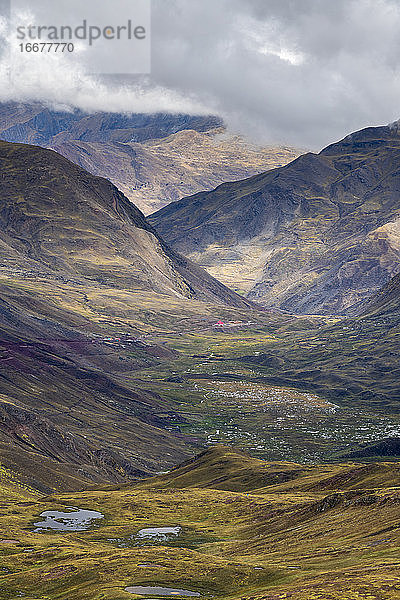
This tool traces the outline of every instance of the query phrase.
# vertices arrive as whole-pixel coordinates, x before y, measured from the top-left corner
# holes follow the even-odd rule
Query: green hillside
[[[61,494],[27,500],[25,496],[8,501],[0,517],[0,549],[3,572],[0,576],[1,598],[8,599],[22,596],[30,600],[94,600],[99,598],[118,600],[133,598],[125,588],[132,586],[158,586],[188,590],[206,598],[286,600],[392,600],[400,596],[399,569],[399,528],[398,521],[400,470],[399,464],[355,465],[351,463],[308,467],[287,463],[263,463],[223,448],[212,449],[200,457],[162,477],[147,480],[144,484]],[[34,523],[45,510],[63,510],[69,506],[97,511],[104,515],[87,531],[35,531]],[[180,527],[179,534],[166,539],[145,539],[137,534],[143,527]],[[224,481],[222,486],[206,487],[216,482],[215,477]]]

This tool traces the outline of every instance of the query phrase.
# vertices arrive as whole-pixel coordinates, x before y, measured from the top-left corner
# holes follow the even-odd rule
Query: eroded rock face
[[[371,128],[358,132],[316,154],[307,153],[288,165],[245,180],[223,185],[211,192],[198,194],[166,207],[150,217],[150,221],[170,244],[196,261],[217,278],[261,304],[296,313],[345,314],[357,308],[370,295],[379,289],[399,271],[400,243],[400,131],[396,126]]]

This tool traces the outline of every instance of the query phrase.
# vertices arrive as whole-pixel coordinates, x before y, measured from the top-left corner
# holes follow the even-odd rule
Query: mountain
[[[368,128],[350,135],[316,154],[307,153],[285,166],[242,181],[221,185],[213,191],[200,193],[171,204],[152,215],[149,220],[173,247],[197,262],[224,283],[266,306],[302,314],[345,314],[362,306],[367,297],[378,290],[399,271],[400,245],[399,241],[400,221],[400,129],[396,123],[392,126]]]
[[[0,114],[0,133],[3,140],[11,142],[30,142],[39,145],[49,145],[55,137],[57,143],[67,140],[77,140],[89,142],[101,142],[114,141],[118,142],[139,141],[161,138],[185,129],[204,131],[221,126],[222,122],[218,117],[210,116],[195,116],[180,114],[132,114],[104,113],[86,114],[78,110],[70,111],[54,111],[40,104],[26,104],[9,103],[1,105]]]
[[[79,111],[66,112],[51,110],[40,104],[31,105],[9,103],[0,105],[0,138],[7,141],[29,143],[51,148],[92,173],[109,179],[137,206],[146,214],[154,211],[171,202],[193,193],[213,188],[223,182],[243,178],[286,163],[299,155],[300,151],[286,147],[261,147],[250,143],[239,137],[226,133],[220,118],[212,116],[195,116],[180,114],[119,114],[105,113],[85,114]]]
[[[226,288],[173,250],[155,232],[144,217],[109,181],[91,175],[52,151],[33,146],[1,142],[0,155],[0,462],[28,487],[46,492],[122,482],[172,468],[211,441],[229,442],[272,460],[327,460],[361,442],[387,437],[397,424],[399,391],[398,346],[399,316],[390,290],[383,295],[394,304],[389,314],[364,306],[364,314],[345,320],[295,317],[263,310]]]
[[[122,481],[170,467],[190,454],[200,443],[179,430],[186,420],[176,412],[176,405],[132,374],[140,368],[157,365],[175,356],[175,351],[146,339],[148,334],[157,331],[185,330],[187,321],[193,327],[202,320],[215,319],[212,313],[249,311],[252,305],[169,248],[148,224],[142,213],[107,180],[93,176],[54,152],[35,146],[0,142],[0,460],[30,486],[45,491],[67,487],[71,489],[81,488],[89,482]]]
[[[226,288],[196,266],[170,249],[147,223],[142,213],[133,205],[109,181],[90,175],[54,152],[31,146],[0,142],[1,193],[0,221],[1,269],[20,268],[39,273],[45,271],[69,278],[82,277],[89,281],[112,284],[113,287],[148,291],[208,301],[219,301],[232,306],[251,306],[248,302]]]

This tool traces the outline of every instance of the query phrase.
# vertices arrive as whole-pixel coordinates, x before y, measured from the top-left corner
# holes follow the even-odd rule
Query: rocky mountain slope
[[[89,142],[77,140],[58,141],[57,135],[52,142],[51,147],[64,156],[80,165],[90,172],[108,178],[133,202],[146,214],[153,212],[173,201],[196,192],[211,189],[220,183],[246,177],[265,170],[288,163],[299,155],[299,151],[286,147],[261,147],[252,145],[239,137],[226,134],[222,128],[201,132],[191,129],[186,129],[162,138],[127,143],[113,142]]]
[[[150,331],[185,328],[185,320],[200,321],[214,312],[249,310],[251,304],[213,279],[209,275],[169,248],[147,223],[143,215],[108,181],[91,175],[54,152],[33,146],[0,142],[0,460],[35,487],[46,490],[66,486],[74,490],[89,482],[120,481],[162,469],[185,457],[199,442],[181,434],[179,426],[185,419],[178,416],[172,402],[162,397],[132,375],[137,369],[171,359],[175,352],[145,339]]]
[[[397,422],[399,391],[398,309],[370,314],[332,325],[332,319],[304,319],[257,310],[252,304],[227,289],[169,248],[148,224],[143,215],[109,182],[91,175],[50,150],[2,142],[0,149],[0,461],[29,486],[41,490],[82,488],[90,483],[121,482],[170,468],[216,436],[267,457],[326,458],[363,440],[365,423],[374,440],[392,435]]]
[[[387,320],[400,320],[400,274],[391,279],[388,283],[375,294],[362,306],[362,315]]]
[[[62,112],[52,111],[38,104],[30,105],[2,104],[0,108],[0,138],[7,141],[35,144],[51,148],[92,173],[109,179],[137,206],[146,214],[153,212],[171,202],[193,193],[213,188],[220,183],[246,177],[287,163],[298,156],[301,151],[286,147],[263,147],[252,145],[239,137],[227,134],[220,119],[212,116],[199,116],[155,114],[151,115],[139,114],[128,115],[99,113],[88,115],[78,112]]]
[[[318,154],[307,153],[288,165],[242,181],[222,185],[211,192],[200,193],[167,206],[151,216],[150,221],[174,247],[197,262],[226,284],[267,306],[297,313],[344,314],[360,305],[399,271],[400,247],[400,131],[398,125],[366,129],[348,136],[343,140],[326,148]]]

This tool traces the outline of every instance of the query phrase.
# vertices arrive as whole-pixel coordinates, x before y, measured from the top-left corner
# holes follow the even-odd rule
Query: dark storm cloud
[[[263,140],[285,141],[306,146],[318,147],[350,131],[368,124],[387,122],[399,118],[400,66],[400,3],[387,0],[356,0],[352,1],[306,0],[286,1],[264,0],[205,0],[198,2],[155,0],[153,25],[154,47],[153,77],[158,83],[184,93],[193,94],[216,107],[232,125]]]
[[[153,23],[152,27],[153,55],[151,77],[131,87],[97,81],[83,74],[79,64],[58,65],[57,71],[39,61],[36,68],[23,73],[13,89],[2,85],[2,98],[43,99],[54,103],[74,105],[89,110],[158,110],[211,111],[220,113],[232,128],[262,142],[284,142],[304,147],[319,148],[353,130],[369,125],[390,122],[399,118],[400,74],[400,0],[153,0]]]

